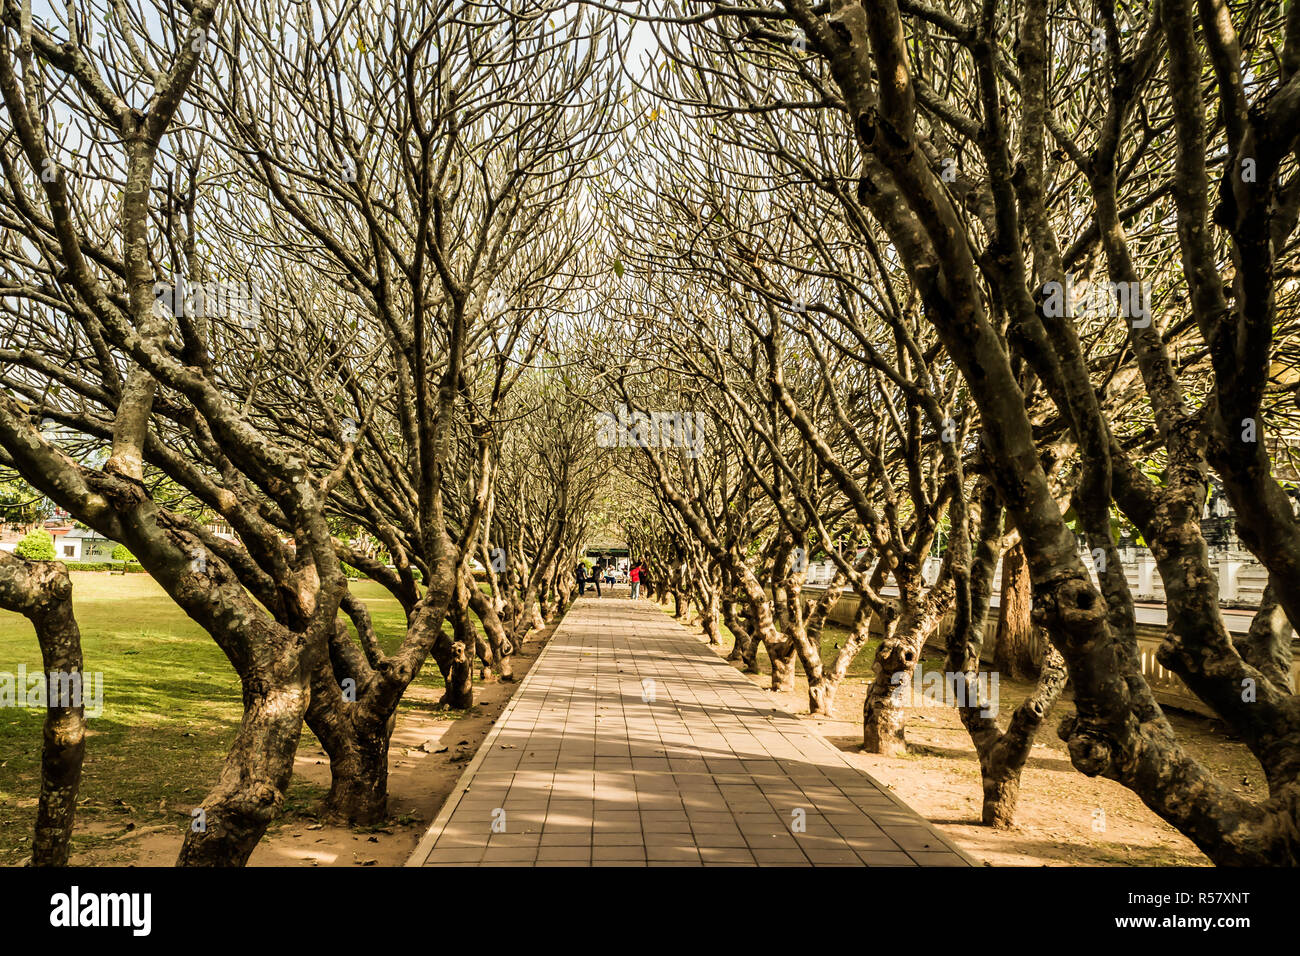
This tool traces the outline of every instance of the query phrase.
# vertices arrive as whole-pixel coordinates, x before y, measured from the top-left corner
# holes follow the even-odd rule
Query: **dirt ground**
[[[429,710],[407,709],[400,711],[389,754],[389,821],[385,826],[370,828],[336,827],[319,823],[310,805],[290,801],[284,813],[270,828],[248,862],[252,866],[402,866],[500,714],[554,630],[554,625],[530,637],[513,659],[515,682],[475,683],[476,707],[458,719],[441,718]],[[138,827],[129,820],[112,824],[95,823],[77,828],[101,837],[92,848],[71,857],[73,866],[174,866],[185,833],[181,829],[163,825]],[[295,765],[295,786],[306,784],[311,791],[325,792],[329,785],[328,757],[313,739],[312,746],[300,746]],[[437,691],[413,686],[407,696],[432,708],[437,703]]]
[[[1041,727],[1023,776],[1016,826],[1004,831],[980,825],[981,801],[980,773],[972,744],[953,707],[916,707],[909,715],[905,731],[911,752],[897,759],[861,752],[863,702],[869,681],[849,675],[838,689],[831,719],[813,719],[812,724],[856,765],[898,796],[977,859],[994,866],[1210,866],[1209,860],[1187,839],[1151,811],[1132,792],[1110,780],[1086,777],[1072,767],[1066,747],[1055,732],[1061,718],[1074,710],[1068,691]],[[1244,795],[1267,794],[1267,782],[1245,744],[1227,735],[1221,722],[1169,709],[1168,716],[1181,742],[1197,759]],[[1032,684],[1000,680],[1001,725],[1032,689]],[[772,694],[781,707],[808,719],[807,683],[800,672],[794,692]],[[765,655],[759,655],[765,673],[748,676],[765,689],[770,684]],[[730,640],[718,651],[724,656],[730,649]]]
[[[1142,805],[1134,794],[1112,781],[1088,778],[1074,770],[1054,728],[1073,705],[1066,695],[1041,730],[1023,777],[1016,827],[997,831],[980,825],[980,779],[973,748],[952,707],[919,707],[910,713],[906,730],[911,752],[893,759],[861,752],[861,711],[868,680],[851,672],[838,691],[832,719],[814,719],[811,723],[852,761],[946,833],[974,857],[990,865],[1049,866],[1076,865],[1210,865],[1188,840]],[[401,710],[390,756],[390,820],[386,826],[366,829],[327,826],[317,822],[309,795],[324,793],[329,782],[327,757],[314,742],[300,749],[288,806],[251,857],[250,866],[402,866],[554,629],[529,640],[515,660],[516,682],[476,684],[477,704],[467,715],[452,720],[432,710],[438,691],[415,687],[409,695],[423,706]],[[136,825],[126,813],[112,822],[78,823],[78,830],[93,838],[88,848],[72,856],[73,865],[173,866],[184,834],[180,826]],[[1245,746],[1225,733],[1222,723],[1172,710],[1168,713],[1181,742],[1204,764],[1247,796],[1266,793],[1265,779]],[[808,715],[806,683],[800,674],[793,692],[772,695],[776,702],[793,713]],[[1003,720],[1032,688],[1029,684],[1003,680],[999,689]],[[749,676],[760,686],[768,686],[767,672]],[[864,658],[865,651],[852,670],[863,671]]]

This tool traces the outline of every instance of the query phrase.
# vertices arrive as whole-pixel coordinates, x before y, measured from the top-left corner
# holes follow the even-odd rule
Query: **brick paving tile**
[[[470,866],[907,866],[970,865],[970,859],[793,715],[773,706],[766,694],[648,601],[587,597],[574,602],[410,859],[409,865]]]

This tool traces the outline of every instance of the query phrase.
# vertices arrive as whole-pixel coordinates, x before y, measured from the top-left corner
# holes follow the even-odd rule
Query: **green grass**
[[[103,673],[103,713],[88,721],[87,746],[79,798],[78,823],[183,824],[217,776],[241,718],[240,686],[233,670],[213,640],[172,602],[150,576],[73,572],[74,604],[81,631],[85,671]],[[43,710],[20,707],[0,707],[0,864],[18,863],[28,854],[39,789],[39,771]],[[41,671],[40,652],[30,623],[20,615],[0,610],[0,671],[14,673],[24,663],[30,675]],[[374,581],[353,581],[351,587],[368,605],[381,646],[389,652],[399,645],[405,633],[405,617],[399,603]],[[295,782],[287,795],[286,808],[289,813],[309,813],[321,788]],[[443,684],[437,665],[429,660],[414,685],[440,690]],[[90,837],[74,833],[74,852],[97,841]],[[431,704],[406,699],[400,707],[429,709]],[[304,726],[302,746],[317,745],[314,736]]]

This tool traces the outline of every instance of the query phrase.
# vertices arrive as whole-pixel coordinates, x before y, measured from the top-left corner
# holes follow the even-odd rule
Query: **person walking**
[[[631,589],[631,598],[634,600],[639,598],[640,586],[640,579],[641,567],[639,561],[631,567],[629,574],[629,578]]]
[[[601,597],[601,579],[604,573],[603,559],[598,559],[593,566],[591,573],[591,581],[594,585],[597,597]]]
[[[585,593],[586,571],[585,565],[580,562],[575,569],[575,575],[578,587],[578,595],[582,597]]]

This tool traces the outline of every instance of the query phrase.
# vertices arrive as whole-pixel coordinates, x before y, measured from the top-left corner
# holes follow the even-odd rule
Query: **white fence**
[[[1211,552],[1211,562],[1218,578],[1221,604],[1230,607],[1258,608],[1267,582],[1267,571],[1248,552],[1232,551]],[[1130,548],[1119,551],[1129,587],[1135,602],[1162,603],[1166,600],[1164,587],[1151,552],[1145,548]],[[809,565],[805,584],[810,587],[825,587],[835,575],[835,564],[828,560]],[[941,559],[933,556],[924,561],[922,572],[926,584],[932,584],[938,575]],[[1002,567],[999,561],[993,584],[993,594],[1000,594]],[[1090,556],[1085,555],[1085,564],[1091,568]]]
[[[812,563],[808,566],[805,586],[812,587],[825,587],[833,579],[836,569],[833,561],[826,561]],[[938,576],[941,563],[941,558],[931,556],[924,561],[922,567],[922,576],[927,586],[934,583]],[[1000,576],[1000,564],[997,572]]]
[[[1214,713],[1189,690],[1177,676],[1160,665],[1155,656],[1162,639],[1159,633],[1139,626],[1137,640],[1142,672],[1160,704],[1213,717]],[[856,594],[848,592],[841,597],[828,616],[831,621],[846,626],[852,625],[859,601]],[[932,652],[942,653],[947,629],[951,624],[951,614],[942,623],[929,642]],[[981,657],[990,665],[995,644],[991,633],[983,645]],[[1296,686],[1300,686],[1300,658],[1293,663],[1293,678]],[[878,636],[880,632],[879,620],[872,620],[872,634]]]

